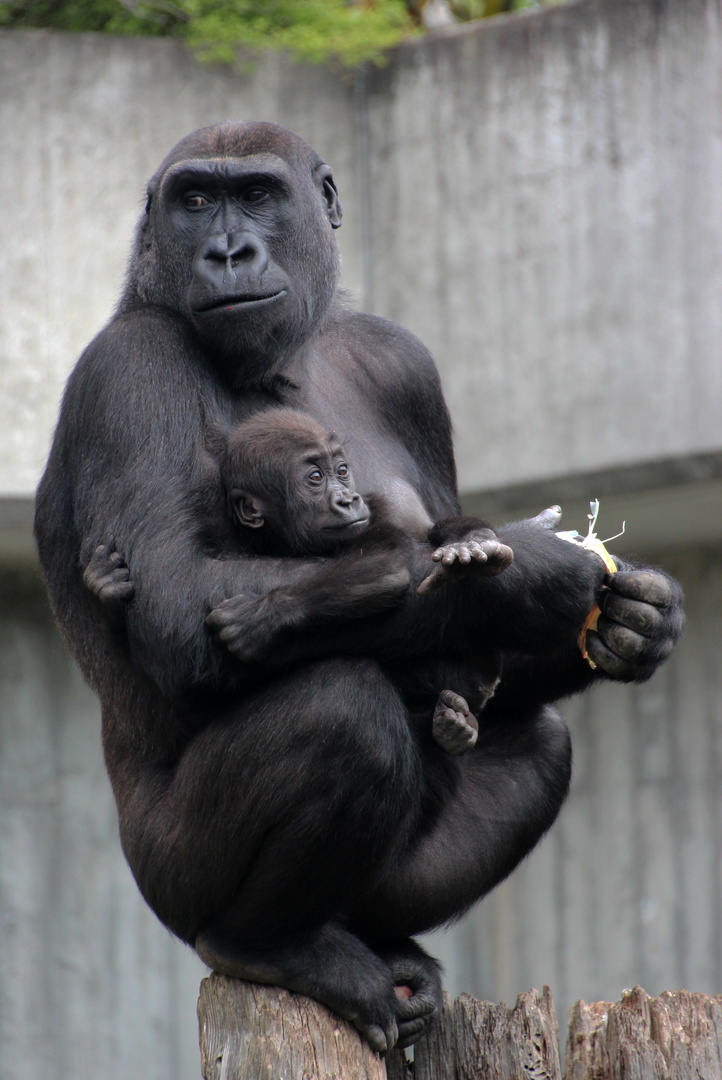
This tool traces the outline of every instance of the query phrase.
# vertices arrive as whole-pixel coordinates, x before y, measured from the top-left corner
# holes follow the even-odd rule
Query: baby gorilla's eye
[[[323,480],[323,476],[322,472],[318,469],[314,469],[308,475],[308,481],[313,484],[318,484]]]
[[[337,467],[336,471],[338,476],[343,479],[348,478],[349,474],[349,468],[345,463],[341,462]]]

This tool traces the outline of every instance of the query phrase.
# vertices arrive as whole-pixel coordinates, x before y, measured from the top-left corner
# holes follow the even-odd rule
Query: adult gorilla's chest
[[[374,494],[384,496],[394,520],[394,524],[420,537],[425,536],[432,522],[419,494],[419,466],[398,434],[376,404],[375,394],[360,384],[353,372],[334,362],[333,357],[323,357],[296,376],[291,387],[283,391],[284,404],[308,413],[330,432],[335,432],[346,450],[359,492],[365,497]]]

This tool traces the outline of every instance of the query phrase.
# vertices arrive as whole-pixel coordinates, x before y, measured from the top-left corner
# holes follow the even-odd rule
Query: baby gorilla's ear
[[[265,523],[265,512],[261,501],[255,496],[234,488],[230,493],[230,503],[239,522],[242,526],[252,528],[261,528]]]

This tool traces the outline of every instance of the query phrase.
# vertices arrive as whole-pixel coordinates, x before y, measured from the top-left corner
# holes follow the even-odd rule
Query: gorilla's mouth
[[[269,304],[282,298],[288,292],[285,288],[269,294],[252,294],[230,295],[211,300],[195,308],[195,314],[203,314],[211,311],[230,310],[255,306],[261,306]]]
[[[370,519],[370,515],[347,522],[340,522],[324,526],[322,531],[330,533],[347,533],[357,531],[368,526]]]

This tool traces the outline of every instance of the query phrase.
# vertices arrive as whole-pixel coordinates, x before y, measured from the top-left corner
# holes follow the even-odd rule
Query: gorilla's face
[[[273,126],[265,124],[268,148],[242,154],[243,139],[233,152],[172,161],[151,183],[145,246],[154,263],[157,300],[189,317],[206,351],[216,356],[235,381],[244,382],[266,374],[304,342],[320,326],[335,293],[339,260],[332,230],[340,224],[341,211],[330,168],[299,140],[308,153],[291,155],[273,152]]]

